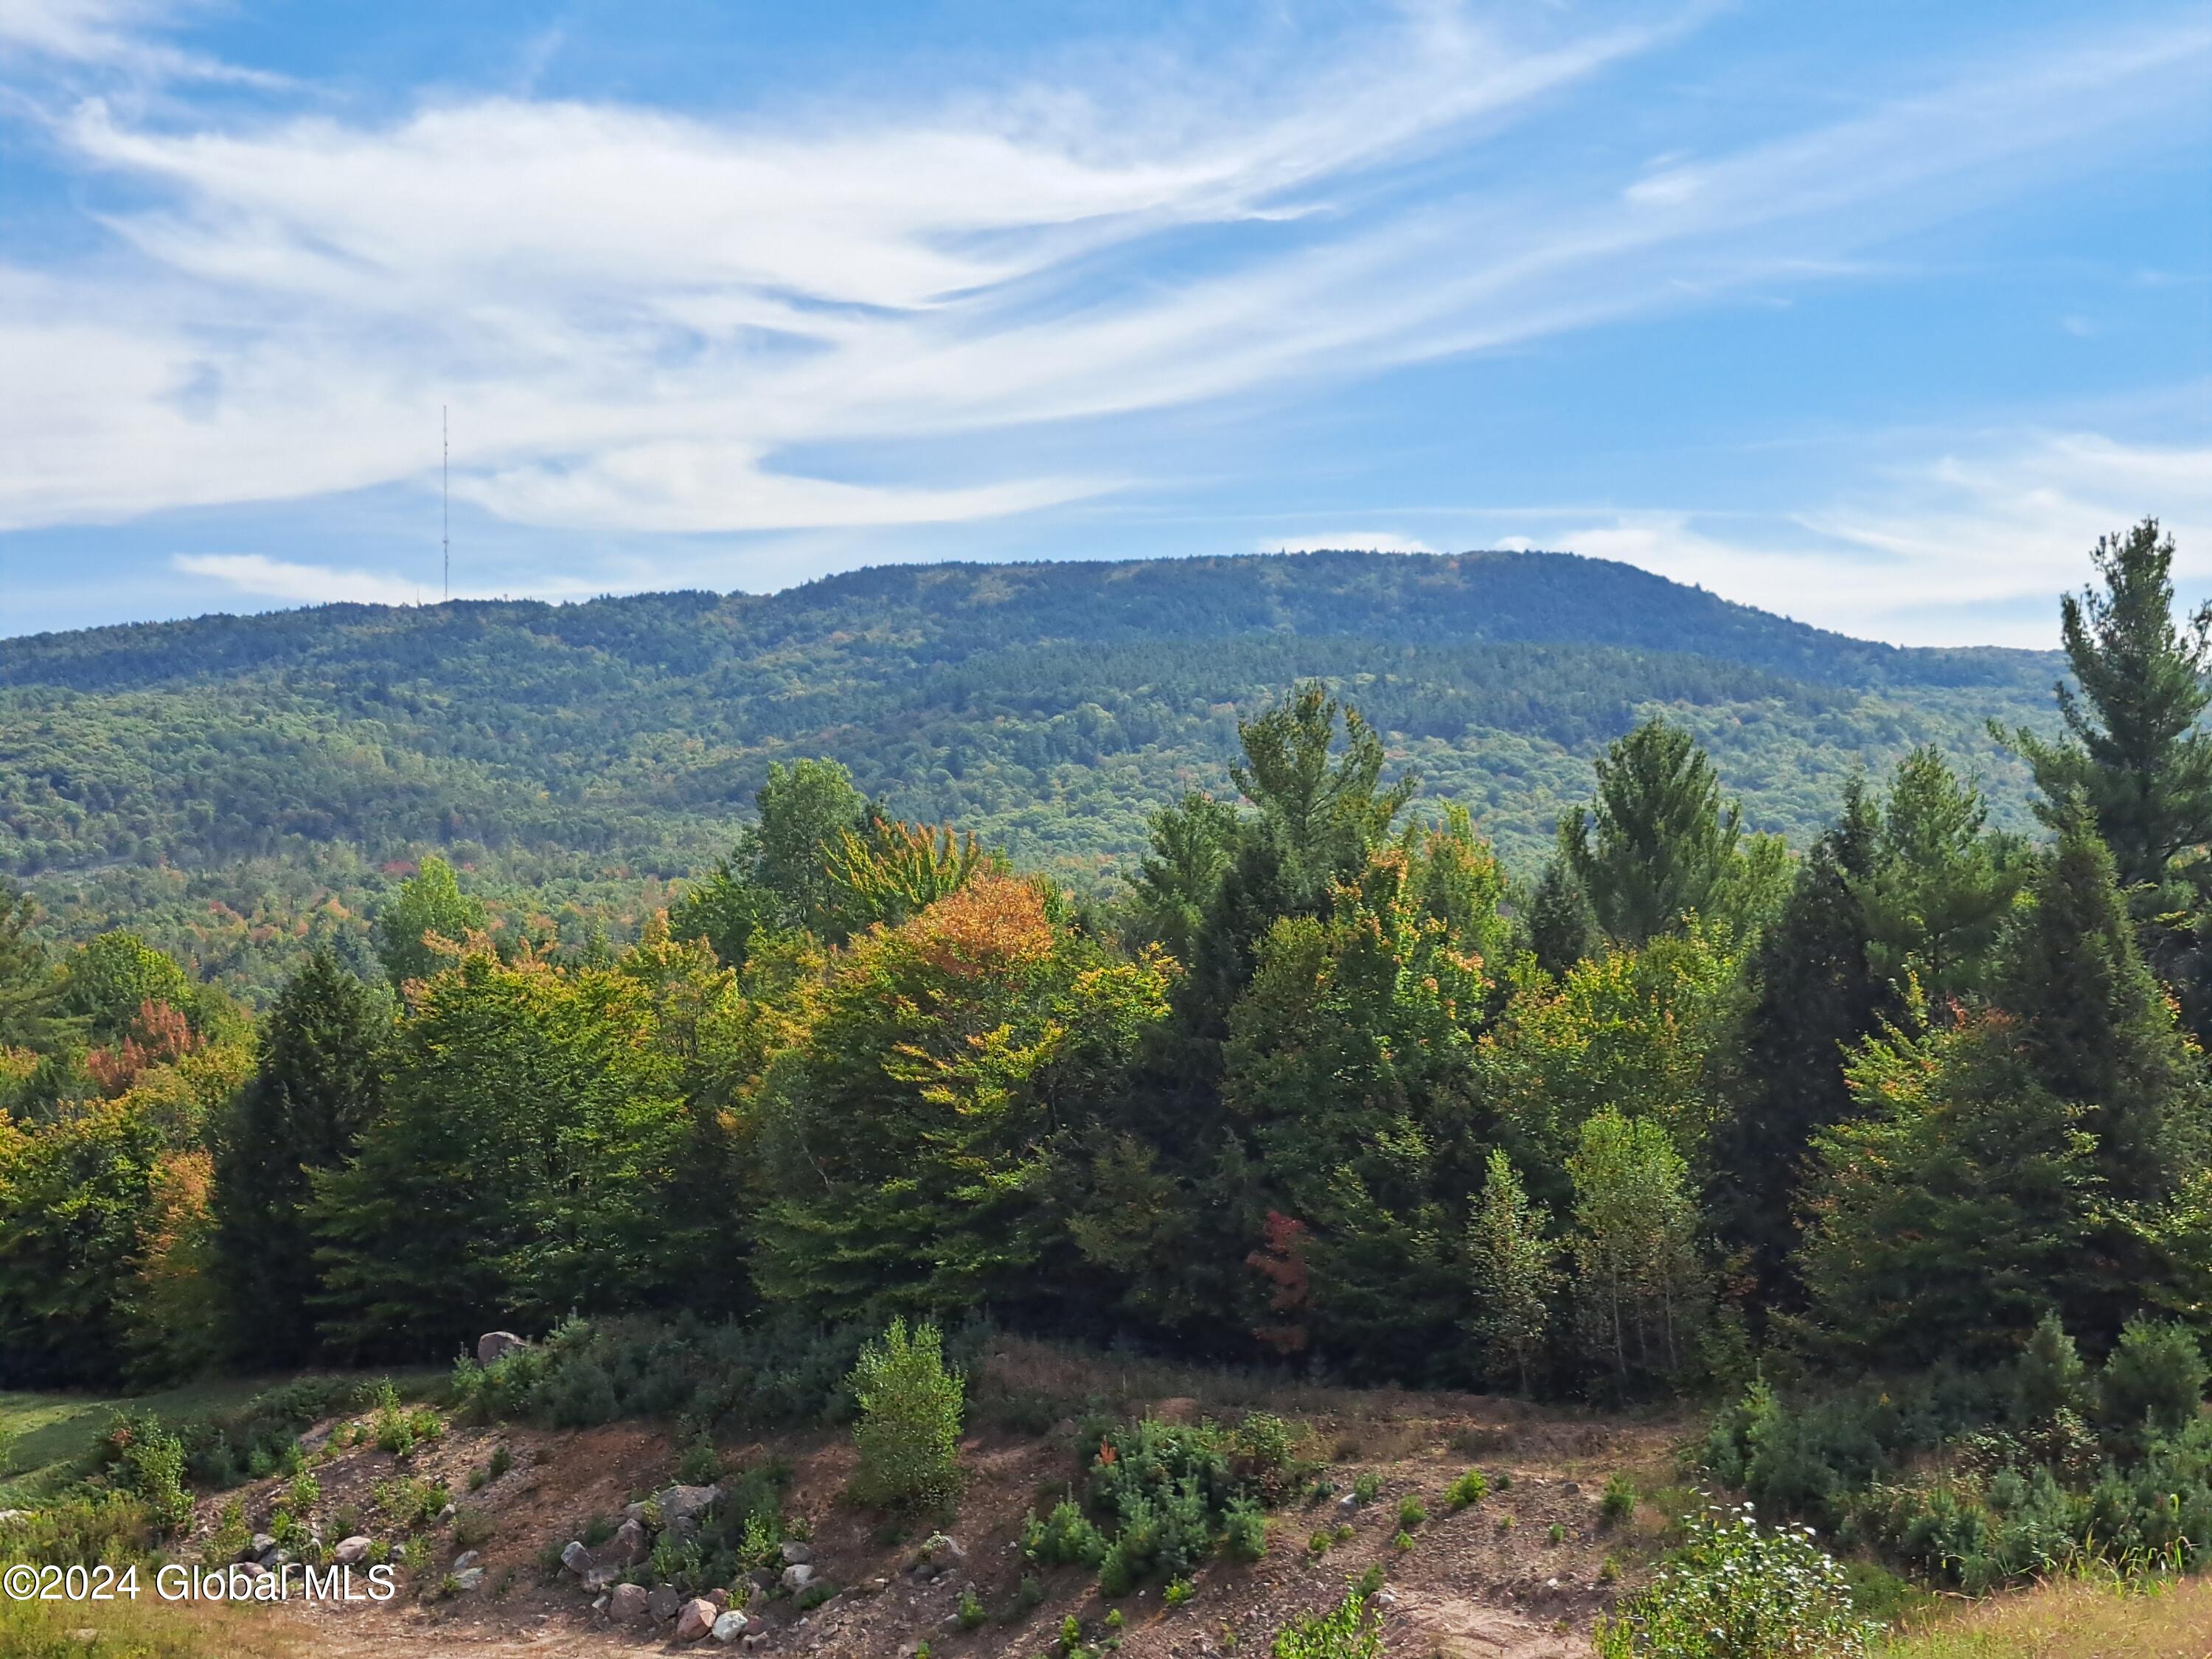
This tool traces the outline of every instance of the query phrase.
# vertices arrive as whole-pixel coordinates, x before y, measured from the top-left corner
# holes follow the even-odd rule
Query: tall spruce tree
[[[1596,763],[1598,787],[1595,801],[1563,813],[1559,824],[1560,858],[1587,896],[1600,927],[1617,943],[1633,946],[1681,927],[1690,914],[1735,925],[1762,918],[1783,878],[1784,849],[1770,837],[1745,842],[1738,805],[1722,802],[1720,785],[1708,757],[1688,732],[1655,718],[1614,742]]]
[[[2014,838],[1988,830],[1986,805],[1977,787],[1956,776],[1934,746],[1922,746],[1899,762],[1883,804],[1878,848],[1870,869],[1853,872],[1853,888],[1866,911],[1870,961],[1881,976],[1899,986],[1913,981],[1940,1018],[1960,999],[1982,991],[1991,955],[2028,864]]]
[[[319,950],[284,987],[262,1028],[258,1066],[218,1132],[210,1207],[216,1218],[216,1268],[226,1296],[237,1358],[255,1367],[298,1364],[313,1352],[319,1275],[314,1258],[316,1235],[307,1209],[313,1197],[311,1172],[341,1168],[379,1108],[390,1016],[385,1000]]]
[[[1577,962],[1590,954],[1599,940],[1596,922],[1589,901],[1565,858],[1556,856],[1547,860],[1528,904],[1528,945],[1539,967],[1555,978],[1562,976]]]
[[[2177,623],[2171,570],[2176,544],[2148,518],[2123,535],[2102,538],[2092,555],[2100,585],[2062,599],[2062,641],[2078,690],[2062,683],[2056,689],[2065,737],[2051,743],[2022,728],[2008,739],[2027,761],[2045,799],[2040,811],[2053,827],[2061,827],[2070,800],[2081,796],[2111,853],[2118,879],[2129,890],[2161,887],[2179,854],[2212,841],[2212,736],[2199,726],[2212,695],[2212,604]]]
[[[39,939],[29,931],[38,914],[34,902],[11,884],[0,881],[0,1047],[23,1048],[43,1053],[57,1048],[81,1025],[63,1012],[64,981]]]
[[[2204,1156],[2205,1099],[2201,1061],[2177,1030],[2170,1006],[2139,952],[2111,855],[2082,810],[2062,816],[2058,841],[2006,944],[1994,987],[1996,1000],[2014,1023],[2021,1056],[2044,1088],[2083,1109],[2082,1127],[2097,1139],[2094,1166],[2110,1199],[2127,1204],[2156,1200]]]
[[[1755,997],[1744,1024],[1741,1085],[1714,1142],[1713,1206],[1729,1243],[1747,1251],[1767,1300],[1792,1300],[1794,1293],[1785,1262],[1797,1239],[1796,1216],[1808,1149],[1816,1132],[1846,1117],[1852,1107],[1844,1070],[1847,1048],[1874,1032],[1892,1000],[1869,963],[1869,928],[1857,891],[1875,862],[1880,823],[1861,782],[1853,779],[1838,822],[1816,842],[1800,868],[1781,917],[1765,936],[1750,967]]]
[[[1238,726],[1244,757],[1231,775],[1258,811],[1240,823],[1234,849],[1192,945],[1191,971],[1179,1001],[1186,1027],[1202,1045],[1194,1056],[1206,1077],[1214,1072],[1210,1048],[1224,1036],[1227,1011],[1251,979],[1261,940],[1282,915],[1323,915],[1330,908],[1332,887],[1359,872],[1370,851],[1387,841],[1417,785],[1409,775],[1385,789],[1380,780],[1387,758],[1381,738],[1355,710],[1340,707],[1318,682],[1300,685],[1289,700]]]

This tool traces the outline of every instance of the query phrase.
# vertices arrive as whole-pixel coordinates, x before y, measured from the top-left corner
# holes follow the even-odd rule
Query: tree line
[[[2212,615],[2175,616],[2170,541],[2149,521],[2096,549],[2094,585],[2064,602],[2061,735],[2000,734],[2034,773],[2042,837],[1994,830],[1978,788],[1931,746],[1848,788],[1838,816],[1801,854],[1751,832],[1692,734],[1655,719],[1612,743],[1536,878],[1515,879],[1462,806],[1424,819],[1363,714],[1310,684],[1239,726],[1235,801],[1190,791],[1152,813],[1142,866],[1117,898],[1073,895],[956,829],[902,823],[830,760],[775,767],[735,847],[625,949],[502,931],[447,865],[428,859],[376,916],[377,972],[317,952],[257,1020],[125,931],[56,956],[11,896],[0,939],[0,1379],[64,1384],[450,1352],[493,1325],[547,1328],[573,1310],[830,1321],[963,1317],[1346,1376],[1615,1400],[1740,1386],[1762,1362],[1844,1370],[2011,1361],[2050,1316],[2100,1355],[2146,1319],[2212,1325],[2212,1146],[2202,1044],[2212,1012],[2212,741],[2202,731]]]

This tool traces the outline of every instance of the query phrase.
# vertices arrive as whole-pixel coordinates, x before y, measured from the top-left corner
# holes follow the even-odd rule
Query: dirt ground
[[[1598,1510],[1606,1477],[1624,1472],[1648,1487],[1667,1482],[1686,1423],[1603,1421],[1475,1395],[1273,1388],[1141,1364],[1115,1369],[1041,1346],[1003,1340],[977,1377],[981,1428],[963,1446],[969,1480],[951,1532],[966,1559],[942,1575],[912,1572],[916,1542],[884,1543],[881,1518],[839,1501],[852,1465],[843,1437],[803,1433],[722,1449],[727,1469],[780,1455],[795,1472],[786,1509],[811,1526],[812,1565],[840,1593],[805,1613],[786,1598],[760,1598],[749,1610],[751,1653],[900,1659],[926,1640],[933,1659],[1029,1659],[1054,1651],[1063,1617],[1073,1613],[1091,1645],[1109,1634],[1109,1608],[1121,1609],[1121,1651],[1132,1656],[1264,1654],[1287,1620],[1334,1604],[1350,1580],[1381,1563],[1386,1650],[1416,1659],[1559,1659],[1587,1654],[1591,1620],[1641,1576],[1655,1540],[1653,1516],[1607,1526]],[[477,1546],[487,1577],[474,1592],[424,1600],[458,1551],[452,1521],[426,1529],[432,1564],[398,1599],[384,1606],[290,1606],[271,1615],[295,1630],[302,1652],[327,1656],[589,1655],[678,1650],[669,1626],[616,1626],[568,1577],[547,1573],[544,1555],[672,1478],[675,1455],[664,1429],[626,1423],[584,1431],[455,1427],[404,1461],[365,1447],[340,1451],[319,1467],[324,1537],[342,1506],[370,1515],[372,1483],[400,1476],[440,1480],[489,1533]],[[1342,1494],[1366,1473],[1381,1482],[1372,1501],[1349,1505],[1336,1497],[1276,1512],[1265,1559],[1249,1566],[1213,1563],[1194,1576],[1194,1597],[1170,1609],[1154,1583],[1109,1605],[1079,1568],[1039,1572],[1044,1601],[1017,1613],[1023,1516],[1048,1508],[1079,1475],[1066,1419],[1039,1436],[988,1426],[991,1398],[1111,1403],[1115,1411],[1184,1419],[1262,1406],[1312,1425],[1314,1451]],[[202,1504],[203,1533],[234,1498],[258,1529],[283,1483],[273,1479]],[[1444,1488],[1470,1464],[1510,1481],[1471,1508],[1445,1515]],[[1431,1517],[1398,1550],[1400,1503],[1418,1494]],[[993,1616],[974,1632],[960,1632],[954,1608],[971,1587]],[[514,1467],[473,1493],[466,1482],[505,1443]],[[1352,1539],[1314,1554],[1310,1534],[1350,1525]]]

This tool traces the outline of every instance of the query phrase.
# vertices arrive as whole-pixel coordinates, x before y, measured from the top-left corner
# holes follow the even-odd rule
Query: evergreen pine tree
[[[1633,946],[1680,928],[1691,913],[1736,926],[1763,920],[1783,880],[1786,854],[1779,842],[1764,836],[1745,843],[1738,805],[1721,803],[1720,786],[1709,758],[1687,732],[1654,718],[1613,744],[1596,763],[1598,789],[1594,803],[1563,813],[1559,824],[1560,858],[1586,895],[1599,925],[1614,942]]]
[[[1589,901],[1565,859],[1556,856],[1547,861],[1528,903],[1528,923],[1530,949],[1541,969],[1556,979],[1595,950],[1598,940],[1597,925]]]
[[[315,1348],[316,1297],[321,1281],[314,1257],[316,1237],[307,1210],[312,1198],[312,1170],[335,1171],[347,1160],[379,1106],[389,1016],[382,1000],[320,950],[286,984],[263,1025],[258,1065],[217,1136],[211,1206],[216,1220],[216,1267],[228,1302],[235,1352],[247,1364],[272,1367],[302,1363]]]
[[[1816,1131],[1844,1119],[1852,1109],[1844,1069],[1847,1047],[1872,1034],[1891,1000],[1869,964],[1869,928],[1856,892],[1875,861],[1879,826],[1863,787],[1851,781],[1838,822],[1818,840],[1801,866],[1784,913],[1763,939],[1749,969],[1755,996],[1744,1024],[1741,1081],[1729,1114],[1715,1139],[1713,1202],[1725,1237],[1747,1251],[1767,1300],[1792,1297],[1785,1260],[1796,1245],[1798,1193],[1808,1147]]]
[[[2204,1156],[2205,1097],[2200,1062],[2176,1028],[2171,1007],[2140,955],[2110,854],[2082,811],[2063,816],[2059,843],[2042,870],[2004,947],[1994,988],[1996,1002],[2011,1017],[2024,1062],[2043,1089],[2082,1109],[2081,1127],[2096,1138],[2095,1168],[2111,1200],[2135,1204],[2165,1197],[2180,1176]]]
[[[1958,999],[1981,991],[1991,952],[2025,871],[2025,862],[2013,840],[1987,831],[1987,809],[1977,789],[1955,776],[1936,748],[1923,745],[1899,762],[1883,805],[1879,844],[1870,868],[1851,872],[1852,887],[1866,913],[1870,960],[1880,976],[1901,987],[1911,978],[1941,1018]]]
[[[2056,691],[2067,736],[2052,744],[2022,728],[2008,739],[2028,762],[2044,796],[2045,821],[2061,828],[2075,795],[2084,799],[2111,854],[2120,884],[2129,890],[2161,886],[2179,853],[2212,841],[2212,734],[2199,729],[2199,720],[2212,699],[2212,604],[2176,624],[2171,568],[2177,548],[2154,520],[2146,520],[2122,536],[2101,538],[2092,556],[2101,585],[2062,599],[2062,641],[2079,691],[2061,683]]]
[[[62,1009],[64,982],[39,939],[29,930],[38,914],[34,902],[11,884],[0,881],[0,1047],[19,1047],[45,1053],[59,1046],[76,1028]]]

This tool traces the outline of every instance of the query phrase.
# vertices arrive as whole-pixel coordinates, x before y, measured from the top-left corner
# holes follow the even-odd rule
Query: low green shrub
[[[1489,1482],[1480,1469],[1469,1468],[1454,1480],[1445,1492],[1445,1502],[1448,1513],[1455,1513],[1480,1503],[1489,1491]]]
[[[939,1505],[951,1502],[959,1491],[958,1447],[964,1403],[964,1380],[961,1372],[945,1366],[942,1332],[930,1322],[908,1329],[903,1319],[893,1319],[880,1340],[865,1344],[855,1361],[848,1382],[859,1413],[853,1436],[859,1460],[848,1489],[856,1501],[873,1506]]]
[[[1300,1616],[1278,1632],[1271,1648],[1272,1659],[1376,1659],[1382,1652],[1381,1620],[1371,1593],[1358,1583],[1352,1583],[1341,1601],[1326,1612]]]
[[[1738,1510],[1714,1510],[1692,1522],[1689,1538],[1662,1563],[1649,1586],[1624,1602],[1616,1614],[1601,1620],[1594,1634],[1598,1659],[1856,1659],[1869,1652],[1876,1628],[1856,1615],[1844,1569],[1815,1544],[1809,1528],[1761,1528],[1749,1504]]]
[[[1107,1553],[1108,1541],[1095,1523],[1072,1500],[1062,1500],[1042,1522],[1032,1511],[1025,1522],[1021,1540],[1024,1556],[1033,1564],[1044,1566],[1078,1565],[1096,1570]]]
[[[1600,1502],[1601,1519],[1609,1524],[1620,1523],[1632,1516],[1638,1502],[1638,1492],[1634,1483],[1623,1474],[1616,1473],[1607,1478]]]

